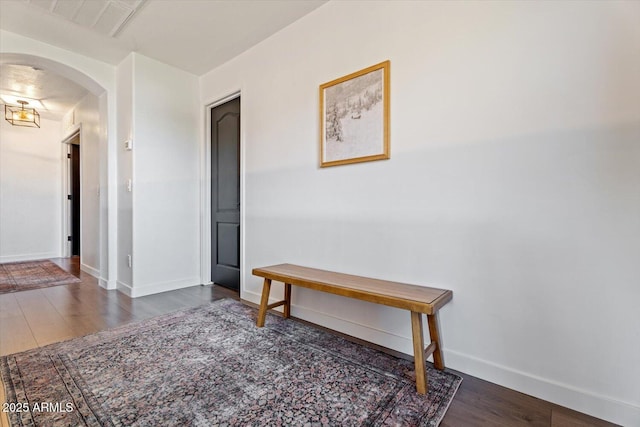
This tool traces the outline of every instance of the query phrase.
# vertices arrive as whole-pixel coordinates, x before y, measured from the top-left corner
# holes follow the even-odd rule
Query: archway
[[[39,68],[66,78],[85,88],[96,99],[92,106],[98,116],[89,130],[94,133],[94,139],[97,143],[96,148],[95,164],[87,165],[98,169],[95,181],[95,189],[98,199],[94,201],[97,220],[94,226],[97,240],[96,244],[94,268],[90,268],[88,272],[99,279],[100,285],[108,289],[115,289],[116,263],[116,197],[115,115],[114,95],[115,89],[115,78],[112,67],[105,64],[101,66],[111,72],[104,73],[103,70],[89,71],[90,67],[84,67],[79,58],[77,62],[72,58],[60,57],[71,65],[47,57],[23,53],[9,53],[1,52],[0,57],[0,64],[24,65]],[[73,126],[63,130],[63,139],[83,127],[80,123],[73,123]],[[83,68],[96,76],[90,75],[78,68]],[[57,52],[51,51],[53,57]],[[80,65],[77,69],[74,65]]]

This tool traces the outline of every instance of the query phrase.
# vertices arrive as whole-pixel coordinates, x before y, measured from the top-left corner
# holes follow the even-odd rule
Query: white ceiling
[[[231,59],[322,5],[327,0],[0,0],[0,28],[115,65],[119,63],[131,52],[137,52],[197,75],[201,75]],[[21,85],[28,80],[38,93],[21,95],[31,98],[41,99],[47,110],[42,117],[59,118],[88,93],[74,83],[48,71],[24,66],[2,64],[0,68],[0,93],[19,95]]]
[[[29,107],[36,107],[42,119],[58,120],[84,97],[88,92],[85,88],[59,75],[40,68],[25,65],[7,64],[0,64],[0,96],[5,104],[16,105],[15,97],[30,102]],[[42,106],[35,104],[33,100],[41,102]]]

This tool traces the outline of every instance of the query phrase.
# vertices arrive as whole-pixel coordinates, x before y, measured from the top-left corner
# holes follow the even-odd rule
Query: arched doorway
[[[61,123],[61,143],[74,133],[79,133],[81,140],[90,141],[93,145],[82,158],[82,168],[85,172],[83,193],[87,195],[83,208],[85,220],[81,222],[90,241],[86,249],[87,261],[83,270],[98,278],[101,286],[110,289],[115,288],[115,275],[116,241],[115,226],[116,218],[115,207],[116,203],[115,188],[116,177],[115,156],[115,125],[114,121],[115,77],[111,72],[114,68],[104,64],[93,70],[77,58],[60,58],[64,62],[41,56],[22,53],[2,53],[0,55],[0,65],[10,64],[27,66],[61,76],[85,88],[88,95]],[[66,238],[68,231],[64,226],[61,241]],[[65,177],[61,176],[62,183],[61,188],[65,186]],[[61,254],[65,253],[63,245]],[[66,193],[61,196],[66,198]]]

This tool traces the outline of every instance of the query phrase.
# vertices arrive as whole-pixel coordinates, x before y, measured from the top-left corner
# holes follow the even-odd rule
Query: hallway
[[[80,270],[79,257],[53,259],[59,266],[82,279],[80,283],[0,295],[0,355],[6,355],[115,327],[127,323],[202,304],[225,297],[238,298],[237,294],[220,287],[206,286],[196,286],[169,292],[132,299],[116,291],[108,291],[98,286],[96,279]]]

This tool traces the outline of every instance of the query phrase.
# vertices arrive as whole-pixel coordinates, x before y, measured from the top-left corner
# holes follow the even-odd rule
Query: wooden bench
[[[441,349],[437,310],[452,299],[452,291],[369,278],[288,264],[270,266],[252,269],[253,275],[265,278],[256,327],[264,327],[267,310],[284,305],[284,318],[290,318],[291,286],[293,285],[380,304],[410,310],[411,317],[417,392],[421,394],[427,394],[427,375],[425,359],[433,353],[434,365],[437,369],[444,370],[444,362]],[[268,303],[272,280],[284,283],[284,300],[272,304]],[[427,315],[431,343],[425,348],[424,344],[422,315],[423,313]]]

